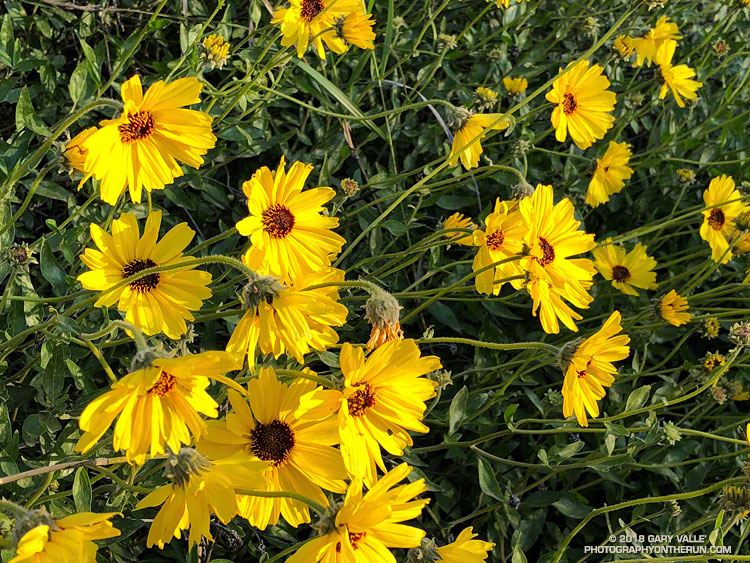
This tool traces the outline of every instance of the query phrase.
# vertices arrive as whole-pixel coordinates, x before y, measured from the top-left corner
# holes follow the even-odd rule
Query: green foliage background
[[[127,1],[76,7],[66,2],[6,1],[0,11],[0,250],[22,241],[33,247],[38,265],[0,267],[3,290],[0,329],[0,476],[81,458],[71,450],[78,436],[77,414],[109,384],[101,363],[80,335],[98,331],[120,313],[77,305],[90,296],[74,279],[85,269],[77,256],[91,243],[87,228],[92,221],[107,227],[124,210],[144,216],[147,208],[122,199],[114,208],[101,202],[90,181],[81,190],[59,161],[59,143],[114,113],[105,106],[75,114],[102,95],[115,99],[121,81],[138,72],[148,86],[159,78],[199,75],[204,84],[202,109],[211,112],[218,141],[199,171],[190,169],[164,192],[153,192],[153,208],[164,209],[166,227],[186,220],[197,232],[194,255],[225,254],[239,257],[248,242],[232,229],[247,212],[241,186],[260,165],[275,168],[281,155],[316,166],[308,185],[338,186],[346,176],[359,181],[362,190],[352,198],[338,194],[331,211],[342,219],[338,232],[348,240],[339,262],[349,279],[366,278],[393,292],[401,302],[406,337],[425,338],[422,351],[439,355],[453,380],[432,405],[426,422],[431,428],[404,457],[428,483],[432,500],[420,523],[440,544],[452,540],[466,524],[496,545],[490,561],[610,561],[615,556],[584,556],[583,545],[601,545],[612,534],[700,533],[745,555],[749,521],[735,518],[743,511],[722,498],[725,483],[745,485],[748,448],[738,429],[748,421],[747,401],[717,401],[699,367],[706,351],[729,351],[728,326],[747,317],[746,256],[717,268],[699,234],[703,189],[719,173],[749,181],[750,13],[740,0],[670,0],[650,12],[646,2],[534,0],[506,9],[478,0],[370,1],[378,37],[374,52],[355,49],[322,63],[311,50],[303,61],[283,54],[266,3],[256,0],[223,4],[198,1],[165,3]],[[592,291],[596,299],[579,324],[581,337],[595,332],[613,309],[622,311],[633,351],[602,404],[602,418],[585,429],[563,419],[558,395],[563,378],[553,356],[538,350],[496,350],[491,344],[540,341],[559,346],[579,335],[544,335],[526,294],[505,289],[497,299],[480,296],[473,289],[471,248],[452,245],[439,232],[442,221],[456,210],[481,221],[498,198],[509,198],[518,179],[554,185],[556,197],[571,197],[587,232],[632,244],[639,239],[658,260],[659,291],[636,299],[621,294],[599,276]],[[116,525],[124,532],[99,551],[99,561],[199,561],[177,540],[162,551],[145,549],[147,525],[132,508],[144,491],[160,483],[161,462],[152,461],[136,471],[124,463],[48,473],[3,486],[1,496],[59,514],[82,510],[126,512]],[[615,127],[586,152],[555,142],[543,94],[560,67],[588,52],[622,18],[624,23],[588,59],[603,65],[618,97]],[[683,35],[675,59],[693,66],[703,84],[698,103],[681,110],[670,96],[660,102],[653,68],[636,69],[616,58],[611,43],[618,33],[642,36],[662,14],[677,22]],[[498,112],[517,105],[514,129],[483,141],[485,155],[476,170],[442,166],[451,144],[424,99],[448,121],[451,104],[472,106],[478,85],[501,91]],[[265,560],[309,536],[309,528],[280,525],[260,533],[237,519],[227,528],[217,526],[217,544],[202,557],[215,562]],[[222,349],[241,313],[237,296],[243,278],[225,267],[212,266],[214,295],[198,314],[188,349]],[[582,203],[592,170],[610,140],[630,142],[635,172],[622,193],[593,211]],[[689,296],[694,322],[675,329],[651,315],[651,299],[672,289]],[[220,33],[232,43],[231,58],[223,70],[204,71],[198,43],[208,33]],[[359,289],[341,290],[351,314],[340,341],[366,342],[369,329],[360,309],[368,295]],[[94,343],[117,376],[126,373],[135,348],[123,333]],[[750,387],[747,354],[738,356],[722,379]],[[512,98],[501,87],[504,75],[528,78],[528,98]],[[310,366],[324,374],[337,370],[335,351],[310,355]],[[722,321],[720,337],[710,341],[700,335],[701,320],[710,315]],[[681,183],[675,171],[685,167],[696,173],[695,184]],[[668,422],[679,429],[679,440],[671,444],[663,429]],[[115,456],[104,439],[90,457]],[[720,57],[712,46],[721,39],[730,49]],[[211,387],[219,401],[225,390]],[[353,149],[343,132],[350,127]]]

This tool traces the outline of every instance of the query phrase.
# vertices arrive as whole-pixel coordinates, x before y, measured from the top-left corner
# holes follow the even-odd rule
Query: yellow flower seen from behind
[[[579,424],[584,427],[588,426],[587,412],[593,419],[599,416],[598,400],[604,397],[606,393],[605,388],[611,386],[615,379],[614,375],[617,371],[612,362],[623,360],[629,356],[630,350],[628,345],[630,338],[625,334],[618,334],[622,331],[621,322],[621,313],[614,311],[599,331],[579,344],[568,361],[562,390],[563,398],[563,414],[566,418],[574,414]]]
[[[691,318],[691,314],[687,312],[689,308],[687,299],[677,294],[674,288],[659,301],[659,312],[661,317],[670,324],[674,326],[680,326],[689,322]]]
[[[302,363],[304,356],[312,350],[322,351],[338,342],[338,335],[331,327],[344,325],[349,310],[339,302],[338,287],[332,286],[308,290],[307,288],[318,284],[342,282],[344,278],[344,271],[329,267],[299,278],[293,284],[285,286],[276,283],[257,292],[246,292],[246,311],[234,330],[227,346],[227,351],[238,357],[248,356],[250,364],[254,364],[257,353],[272,354],[277,358],[284,353]]]
[[[212,278],[210,273],[198,270],[191,266],[145,275],[116,290],[107,291],[123,280],[150,268],[175,265],[190,259],[181,255],[196,233],[185,224],[181,223],[172,228],[162,239],[158,241],[162,215],[162,211],[153,211],[148,217],[141,238],[137,219],[133,213],[125,213],[112,223],[111,235],[95,224],[90,224],[90,234],[98,249],[87,248],[80,258],[90,270],[77,277],[85,289],[104,292],[94,305],[100,307],[108,307],[118,303],[118,309],[126,313],[126,320],[151,336],[162,332],[171,339],[179,339],[187,330],[186,320],[193,322],[194,318],[191,312],[201,308],[203,300],[210,298],[212,293],[208,286]]]
[[[480,111],[491,108],[497,103],[498,94],[499,93],[489,88],[483,87],[478,87],[476,90],[477,98],[476,102],[477,106]]]
[[[617,245],[609,244],[609,238],[603,246],[599,246],[592,251],[595,261],[595,267],[604,278],[612,282],[612,286],[627,295],[638,296],[639,294],[636,288],[651,290],[657,289],[656,274],[653,270],[657,264],[655,259],[647,255],[647,247],[638,242],[631,251],[626,253],[625,249]]]
[[[146,543],[147,547],[157,546],[161,549],[174,538],[180,538],[183,530],[189,529],[188,544],[190,549],[204,537],[209,541],[214,540],[211,531],[211,514],[215,515],[222,523],[227,524],[238,512],[237,489],[260,490],[263,484],[263,473],[268,463],[251,459],[247,454],[240,454],[210,461],[192,448],[182,448],[177,455],[171,455],[167,463],[175,465],[166,469],[171,472],[172,483],[158,487],[137,503],[135,510],[161,506],[150,527]],[[185,457],[190,461],[183,467]]]
[[[506,118],[501,120],[502,114],[497,113],[479,114],[471,114],[467,112],[467,116],[459,121],[458,125],[455,131],[451,151],[448,158],[451,166],[456,165],[459,159],[467,170],[478,166],[479,158],[483,151],[480,141],[486,129],[505,130],[509,124]]]
[[[96,127],[90,127],[80,132],[67,143],[64,150],[64,154],[70,166],[85,176],[79,181],[78,189],[80,190],[85,182],[92,176],[85,171],[85,163],[88,152],[83,146],[85,140],[98,130]]]
[[[476,229],[476,225],[472,222],[471,218],[466,217],[460,213],[454,213],[443,222],[442,229]],[[447,238],[453,243],[465,246],[474,246],[473,235],[469,233],[454,232],[450,232],[443,235]]]
[[[568,72],[553,82],[552,89],[546,95],[546,99],[555,105],[551,117],[552,124],[556,131],[556,139],[560,142],[564,142],[569,132],[572,139],[578,148],[585,150],[597,140],[603,138],[607,131],[614,124],[614,117],[609,112],[614,110],[616,102],[616,94],[608,90],[610,82],[603,72],[602,67],[596,64],[590,66],[589,61],[583,60],[578,63]]]
[[[7,563],[95,563],[98,547],[93,541],[120,536],[120,530],[114,528],[110,518],[120,513],[101,513],[81,512],[55,520],[42,511],[45,523],[38,525],[22,535],[17,544],[16,555]]]
[[[215,34],[213,34],[203,39],[202,44],[204,51],[201,55],[211,69],[216,68],[221,69],[226,64],[229,54],[230,44],[225,41],[223,37]]]
[[[121,85],[121,93],[124,103],[124,110],[118,118],[100,122],[101,128],[87,138],[82,145],[87,152],[84,168],[86,174],[91,174],[100,181],[101,199],[113,206],[127,187],[133,202],[140,204],[144,187],[148,191],[163,189],[183,174],[179,161],[197,169],[204,161],[202,157],[215,145],[216,139],[211,130],[212,117],[206,113],[183,107],[199,103],[202,85],[195,77],[186,77],[167,84],[163,81],[156,82],[143,94],[140,77],[136,75]]]
[[[614,48],[620,58],[625,59],[630,57],[635,51],[635,42],[633,38],[628,35],[620,35],[615,39],[614,44]]]
[[[312,169],[313,165],[295,162],[287,172],[283,155],[275,172],[264,166],[256,171],[250,180],[243,183],[243,190],[248,199],[249,216],[238,222],[236,226],[239,233],[250,238],[251,246],[243,257],[243,262],[250,268],[263,275],[271,275],[281,279],[284,284],[291,283],[297,278],[330,266],[332,257],[340,252],[345,240],[331,230],[339,225],[339,218],[325,216],[323,206],[335,196],[335,191],[329,187],[318,187],[303,191],[304,184]]]
[[[347,469],[352,475],[363,478],[366,484],[374,484],[378,467],[385,472],[385,467],[380,450],[381,445],[390,455],[402,455],[404,448],[413,444],[409,431],[427,433],[430,429],[421,422],[426,406],[424,402],[435,396],[436,382],[422,376],[443,367],[436,356],[421,356],[420,351],[413,339],[389,341],[379,347],[366,360],[362,350],[347,343],[343,345],[339,360],[345,383],[341,394],[338,421],[342,453]]]
[[[494,211],[485,220],[486,226],[484,230],[478,229],[474,231],[474,245],[478,247],[472,267],[475,272],[479,272],[475,278],[475,286],[478,293],[499,295],[504,279],[516,276],[521,276],[521,278],[509,281],[516,290],[524,287],[523,271],[519,264],[521,254],[523,247],[526,230],[522,217],[518,210],[517,202],[502,201],[498,198],[495,204]],[[504,264],[498,264],[491,268],[485,268],[505,260]]]
[[[447,545],[437,548],[437,552],[439,556],[439,561],[447,563],[481,563],[486,561],[489,552],[494,548],[495,544],[493,543],[475,539],[478,535],[473,532],[473,527],[469,527],[462,530],[455,541]]]
[[[322,488],[342,494],[347,489],[344,480],[347,474],[340,451],[334,447],[339,441],[335,412],[337,392],[324,390],[311,381],[299,378],[287,386],[279,381],[273,368],[261,368],[259,376],[247,384],[249,403],[236,391],[230,390],[229,395],[232,411],[224,421],[208,421],[208,432],[197,444],[198,449],[212,459],[243,453],[254,459],[269,463],[263,474],[263,482],[257,489],[264,491],[290,491],[298,493],[323,505],[329,505]],[[266,498],[239,495],[238,500],[239,514],[260,530],[278,523],[280,514],[293,528],[311,521],[308,506],[300,501],[289,498]]]
[[[512,77],[507,76],[503,78],[503,84],[505,88],[509,93],[514,94],[519,94],[526,91],[528,87],[528,80],[524,78]]]
[[[624,188],[625,181],[632,176],[633,170],[627,165],[632,154],[629,143],[617,143],[612,141],[603,157],[597,160],[597,167],[589,184],[585,202],[592,207],[596,207],[608,201],[611,195],[618,193]]]
[[[216,401],[206,392],[210,378],[228,382],[222,375],[228,371],[236,369],[236,360],[229,354],[217,350],[175,358],[155,358],[150,366],[132,372],[111,385],[111,389],[89,403],[80,416],[79,425],[83,433],[75,447],[76,451],[85,452],[92,448],[116,420],[113,435],[113,450],[124,450],[128,461],[143,465],[148,453],[152,457],[165,454],[167,445],[173,453],[178,451],[182,445],[190,444],[193,438],[198,439],[206,432],[206,424],[200,415],[216,418],[218,414]]]
[[[667,92],[671,90],[676,102],[679,107],[685,107],[685,103],[682,98],[693,100],[697,99],[697,91],[704,83],[693,80],[696,75],[695,71],[686,65],[672,65],[672,60],[677,43],[672,40],[667,40],[662,43],[656,55],[655,62],[660,65],[660,71],[663,82],[660,89],[659,98],[663,100],[666,96]]]
[[[419,517],[429,499],[414,499],[426,490],[424,479],[419,479],[407,484],[397,485],[413,470],[404,462],[387,473],[363,495],[362,480],[358,478],[352,480],[342,505],[336,514],[333,530],[304,544],[288,559],[286,563],[355,563],[396,562],[395,558],[388,548],[409,548],[419,546],[425,532],[418,528],[400,523]]]
[[[376,21],[372,19],[372,15],[363,11],[355,11],[339,17],[335,24],[337,36],[347,44],[352,44],[363,49],[374,49],[374,41],[376,36],[372,29]]]
[[[642,66],[645,61],[650,68],[651,62],[655,60],[659,49],[664,42],[668,40],[677,40],[683,38],[679,33],[679,29],[676,23],[670,22],[668,16],[663,16],[659,18],[655,27],[649,30],[645,36],[634,40],[635,48],[637,55],[636,60],[632,66],[637,67]]]
[[[742,194],[736,189],[734,179],[730,176],[722,175],[711,180],[708,189],[704,190],[703,198],[707,208],[702,213],[704,218],[700,230],[700,236],[709,243],[712,251],[712,259],[716,262],[726,263],[734,256],[729,247],[729,242],[735,233],[735,221],[737,217],[746,212],[750,211],[750,205],[741,200]]]

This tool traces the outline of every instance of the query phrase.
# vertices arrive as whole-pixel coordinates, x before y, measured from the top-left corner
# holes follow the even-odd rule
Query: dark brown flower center
[[[291,232],[295,224],[295,220],[294,216],[286,206],[279,204],[275,204],[266,209],[262,214],[262,223],[265,231],[273,238],[284,238]]]
[[[359,542],[366,537],[366,532],[356,533],[348,532],[349,541],[352,546],[353,550],[359,549],[358,542]],[[336,550],[339,554],[341,551],[341,544],[339,541],[336,546]]]
[[[139,111],[134,114],[128,113],[128,122],[118,126],[118,130],[123,143],[127,143],[148,137],[152,132],[154,128],[154,120],[152,114],[147,111]]]
[[[542,258],[535,258],[540,265],[545,266],[549,264],[554,260],[555,256],[554,247],[545,239],[539,236],[538,242],[539,246],[542,251]]]
[[[566,93],[563,97],[562,108],[563,106],[563,111],[565,115],[569,115],[575,111],[577,107],[577,103],[574,96],[570,93]]]
[[[497,251],[501,249],[504,241],[505,236],[503,231],[499,230],[493,232],[489,235],[486,238],[487,247],[491,250]]]
[[[144,276],[134,281],[129,284],[131,289],[142,293],[151,291],[159,285],[160,277],[160,273],[152,273]],[[149,259],[143,260],[137,259],[127,264],[123,269],[123,278],[127,278],[149,268],[157,266],[156,263]]]
[[[709,225],[715,230],[720,230],[723,228],[725,221],[725,217],[724,213],[721,208],[712,208],[708,220]]]
[[[368,408],[371,408],[375,403],[375,393],[372,387],[369,383],[361,383],[357,385],[361,388],[347,398],[349,413],[352,416],[362,416]]]
[[[310,22],[322,12],[325,7],[322,0],[303,0],[301,10],[301,14],[302,18],[308,22]]]
[[[251,451],[260,459],[266,461],[271,461],[273,466],[277,467],[286,461],[295,444],[295,438],[294,433],[288,424],[277,419],[267,424],[258,423],[250,433],[251,445]]]
[[[150,394],[156,394],[158,397],[163,398],[177,385],[177,379],[169,373],[162,371],[157,381],[147,392]]]
[[[616,281],[623,282],[630,278],[631,275],[629,271],[626,267],[619,265],[613,267],[613,279]]]

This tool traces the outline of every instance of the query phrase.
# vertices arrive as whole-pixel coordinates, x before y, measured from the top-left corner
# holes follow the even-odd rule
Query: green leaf
[[[449,409],[449,434],[453,434],[458,428],[465,417],[468,399],[468,388],[464,385],[456,394],[452,400]]]
[[[528,563],[528,560],[521,546],[521,542],[519,541],[514,545],[511,560],[512,563]]]
[[[517,403],[507,406],[504,412],[504,420],[507,426],[511,426],[512,424],[513,418],[519,406]]]
[[[31,101],[30,93],[28,89],[25,85],[21,92],[16,108],[15,118],[16,122],[16,128],[19,132],[25,128],[43,136],[47,136],[51,134],[47,127],[39,120]]]
[[[335,368],[339,368],[339,361],[337,355],[329,351],[324,351],[322,352],[316,352],[319,358],[326,366]]]
[[[638,409],[643,406],[648,399],[651,387],[650,385],[645,385],[633,391],[629,396],[626,403],[625,412],[630,412]]]
[[[75,108],[85,92],[86,86],[86,81],[88,77],[88,63],[85,61],[81,61],[71,74],[69,85],[69,92]]]
[[[497,481],[493,470],[488,461],[480,457],[478,459],[478,466],[479,482],[482,492],[495,499],[502,501],[506,500],[502,490]]]
[[[608,455],[611,455],[615,447],[617,437],[611,433],[607,433],[606,437],[605,438],[605,444],[607,451]]]
[[[44,278],[51,284],[58,295],[64,295],[68,288],[68,284],[65,277],[65,272],[58,264],[49,246],[49,242],[43,239],[40,257],[40,270]]]
[[[566,445],[555,452],[555,458],[559,460],[565,460],[575,455],[584,448],[585,444],[583,441],[578,441],[571,444]],[[556,448],[554,445],[551,452]]]
[[[344,92],[322,75],[303,61],[294,57],[292,61],[315,80],[322,87],[335,98],[353,115],[359,117],[365,117],[365,115],[348,97]],[[370,120],[365,120],[361,122],[385,141],[388,139],[381,129]]]
[[[571,493],[551,504],[564,515],[576,519],[582,519],[591,512],[592,507],[579,501],[574,494]]]
[[[86,512],[91,511],[92,489],[89,477],[85,467],[79,467],[76,471],[72,490],[75,505],[78,512]]]

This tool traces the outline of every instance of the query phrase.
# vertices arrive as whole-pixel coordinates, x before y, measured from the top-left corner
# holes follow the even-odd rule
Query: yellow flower
[[[385,473],[385,467],[380,450],[381,445],[390,455],[402,455],[404,447],[413,445],[413,441],[408,431],[426,433],[430,429],[421,422],[426,406],[424,402],[435,396],[436,382],[421,376],[441,368],[440,360],[434,356],[422,356],[413,339],[388,341],[375,350],[366,360],[361,348],[354,348],[349,342],[343,345],[340,356],[340,364],[345,380],[338,416],[341,450],[347,469],[352,475],[363,478],[366,484],[373,484],[376,479],[376,464]]]
[[[533,195],[522,199],[518,207],[527,229],[524,239],[528,252],[520,262],[521,267],[529,273],[528,291],[533,301],[533,315],[541,308],[540,319],[545,332],[557,334],[559,330],[558,317],[570,330],[578,331],[574,321],[582,318],[562,302],[563,298],[579,308],[587,308],[593,299],[588,293],[596,270],[591,260],[572,257],[590,250],[596,246],[593,235],[579,230],[580,224],[574,217],[574,207],[567,197],[554,205],[553,187],[548,185],[538,185]]]
[[[202,44],[204,51],[201,56],[207,63],[212,70],[215,67],[221,69],[227,62],[230,45],[223,37],[215,34],[213,34],[203,39]]]
[[[243,297],[247,310],[235,328],[227,346],[227,351],[239,357],[247,355],[250,363],[254,363],[258,348],[262,354],[273,354],[276,359],[284,352],[302,364],[304,355],[313,349],[321,351],[338,342],[338,335],[331,327],[345,324],[348,309],[339,302],[338,288],[334,286],[310,290],[306,288],[323,283],[336,283],[344,280],[344,271],[329,267],[299,278],[292,285],[282,286],[272,278],[262,278],[250,284]]]
[[[512,78],[507,76],[503,78],[503,83],[505,88],[509,93],[516,94],[524,92],[528,87],[528,83],[527,79],[523,78]]]
[[[551,116],[551,122],[556,131],[556,139],[560,142],[565,142],[569,130],[572,139],[578,148],[584,150],[591,146],[595,140],[603,138],[609,128],[613,125],[614,117],[607,112],[613,111],[616,103],[616,94],[606,89],[611,85],[608,78],[602,74],[603,70],[597,63],[589,68],[589,61],[582,60],[566,74],[553,82],[552,90],[546,94],[546,99],[556,105]]]
[[[476,229],[476,225],[472,222],[471,218],[465,217],[460,213],[454,213],[443,222],[442,229],[449,229],[459,228],[464,229]],[[443,235],[454,243],[465,246],[474,246],[472,234],[457,232],[450,232]]]
[[[647,247],[639,243],[626,255],[625,248],[612,244],[607,244],[612,239],[607,239],[604,246],[599,246],[592,251],[595,261],[595,267],[606,280],[611,280],[613,287],[628,295],[638,296],[639,292],[635,288],[650,290],[657,289],[656,276],[653,270],[657,263],[655,259],[646,254]]]
[[[480,563],[485,561],[489,552],[495,547],[494,543],[473,539],[478,536],[473,531],[473,527],[468,527],[461,531],[458,537],[453,543],[437,548],[437,552],[439,556],[439,560],[448,563]]]
[[[355,478],[350,485],[342,505],[336,514],[334,528],[328,533],[305,543],[288,559],[286,563],[359,563],[396,562],[388,547],[409,548],[418,546],[425,535],[423,530],[399,523],[418,517],[429,499],[413,500],[415,496],[426,491],[424,479],[419,479],[411,483],[395,486],[413,470],[404,462],[387,473],[363,495],[361,479]]]
[[[176,358],[154,358],[150,366],[134,371],[112,384],[111,389],[87,405],[79,420],[79,426],[84,432],[75,447],[76,451],[85,452],[95,445],[118,417],[113,436],[113,450],[124,450],[128,461],[143,464],[149,451],[152,457],[165,454],[165,444],[175,453],[182,445],[191,443],[191,435],[197,439],[206,432],[206,425],[199,414],[217,418],[217,403],[206,391],[210,378],[232,385],[232,381],[221,375],[226,372],[237,368],[235,359],[229,354],[217,350]]]
[[[515,276],[524,275],[519,263],[520,254],[523,248],[523,238],[525,234],[524,222],[515,202],[502,201],[498,198],[493,212],[486,219],[485,231],[478,229],[474,231],[474,244],[478,249],[472,267],[475,272],[500,261],[515,257],[516,259],[483,271],[475,276],[475,285],[477,292],[484,294],[491,294],[498,295],[504,282],[499,280]],[[522,289],[525,283],[524,279],[509,280],[514,289]]]
[[[336,20],[353,12],[361,13],[363,9],[362,0],[290,0],[291,7],[275,10],[272,23],[281,24],[282,39],[281,43],[285,48],[295,44],[298,58],[303,57],[312,38],[320,59],[326,59],[324,44],[332,51],[339,54],[346,52],[347,47],[343,40],[338,37],[335,30]]]
[[[99,250],[88,248],[80,258],[90,270],[77,277],[86,290],[105,291],[127,278],[149,268],[179,264],[190,259],[182,256],[182,252],[191,241],[195,233],[184,223],[177,224],[157,243],[162,215],[161,211],[154,211],[148,215],[142,238],[135,214],[125,213],[113,222],[111,236],[95,223],[90,225],[91,237]],[[103,294],[96,302],[95,306],[108,307],[118,302],[118,310],[126,312],[126,320],[151,335],[162,332],[172,339],[178,339],[187,331],[186,320],[194,321],[192,312],[201,308],[203,300],[210,298],[212,293],[208,287],[212,274],[189,267],[181,268],[146,275],[123,287]]]
[[[717,318],[715,317],[709,317],[704,320],[701,329],[702,335],[709,339],[715,338],[719,333],[721,326]]]
[[[21,536],[16,549],[16,556],[7,563],[95,563],[98,546],[93,541],[120,536],[120,531],[108,520],[118,513],[101,513],[81,512],[59,519],[54,519],[42,510],[41,517],[45,523],[38,525]]]
[[[335,191],[329,187],[319,187],[302,191],[306,180],[313,168],[310,164],[295,162],[286,173],[285,160],[282,155],[278,169],[274,172],[265,166],[257,170],[249,181],[243,183],[243,190],[248,199],[249,216],[238,222],[236,226],[239,233],[250,238],[251,246],[243,257],[244,264],[261,274],[279,277],[284,284],[292,283],[294,279],[330,266],[331,256],[339,253],[346,240],[330,230],[338,226],[340,219],[323,215],[323,205],[335,196]]]
[[[696,180],[696,176],[695,172],[689,169],[677,169],[677,175],[681,183],[688,185],[693,184]]]
[[[242,451],[253,459],[268,462],[263,484],[258,489],[265,491],[294,491],[324,505],[329,505],[323,489],[341,493],[346,491],[345,479],[347,474],[340,451],[333,447],[339,443],[337,419],[334,415],[337,392],[324,390],[311,381],[299,378],[289,385],[279,382],[273,368],[261,368],[259,377],[248,382],[249,405],[235,390],[229,390],[229,399],[233,410],[224,421],[208,421],[208,433],[197,443],[197,448],[211,459],[226,457]],[[266,498],[239,495],[238,500],[239,514],[260,530],[278,523],[280,514],[293,528],[310,521],[308,505],[290,498]]]
[[[630,350],[627,345],[631,339],[625,334],[617,334],[622,331],[620,312],[614,311],[599,331],[579,344],[568,361],[565,371],[565,377],[562,390],[563,398],[563,414],[566,418],[575,413],[578,423],[584,427],[588,426],[586,411],[593,419],[599,416],[599,410],[597,401],[606,395],[605,387],[610,387],[615,380],[614,375],[617,371],[612,362],[622,360],[629,356]]]
[[[163,188],[184,174],[178,161],[197,169],[204,161],[202,156],[215,145],[216,138],[211,131],[212,117],[203,112],[182,108],[200,102],[199,94],[203,86],[195,77],[184,77],[168,84],[158,80],[143,95],[140,77],[136,75],[121,85],[121,93],[124,103],[123,113],[117,119],[100,121],[100,128],[83,142],[83,148],[88,151],[84,167],[85,171],[101,181],[101,199],[113,206],[127,187],[133,202],[140,203],[143,188],[150,191]]]
[[[686,311],[689,309],[687,299],[677,294],[675,290],[672,290],[662,298],[659,303],[659,311],[662,318],[670,324],[677,326],[688,323],[691,318],[691,314]]]
[[[82,146],[85,140],[98,130],[96,127],[91,127],[80,132],[67,143],[64,150],[64,154],[70,166],[84,175],[79,183],[78,188],[80,190],[85,182],[92,176],[85,171],[85,162],[88,151]]]
[[[659,49],[664,42],[668,40],[677,40],[682,38],[676,23],[670,22],[668,17],[662,16],[657,22],[656,26],[652,29],[642,38],[634,39],[637,56],[633,66],[636,67],[642,66],[645,61],[650,68],[651,62],[655,60]]]
[[[337,36],[346,43],[353,44],[363,49],[374,49],[374,40],[376,36],[372,29],[375,23],[371,14],[360,11],[356,11],[339,17],[335,24]]]
[[[704,83],[693,80],[696,75],[695,71],[686,65],[682,65],[672,66],[672,60],[677,43],[672,40],[667,40],[662,43],[656,55],[655,62],[660,65],[660,69],[663,82],[660,89],[659,98],[664,99],[668,91],[671,90],[679,107],[685,107],[685,103],[681,97],[690,100],[698,99],[696,92]]]
[[[702,366],[706,372],[712,372],[716,368],[720,366],[724,366],[726,364],[726,360],[725,356],[717,352],[713,353],[707,353],[703,360]]]
[[[708,189],[704,191],[703,198],[707,208],[702,212],[704,219],[700,229],[700,236],[709,243],[712,250],[712,259],[716,262],[726,263],[732,258],[733,254],[729,247],[729,240],[734,233],[735,219],[743,213],[750,210],[750,206],[741,200],[741,194],[735,187],[735,182],[731,176],[722,175],[711,180]]]
[[[496,104],[498,96],[497,92],[491,89],[484,87],[479,87],[476,89],[477,99],[477,107],[481,110],[487,109],[492,107]]]
[[[483,152],[480,140],[487,128],[498,130],[506,129],[510,123],[505,119],[497,120],[503,115],[498,113],[480,114],[472,114],[463,110],[464,116],[457,118],[457,127],[455,131],[451,151],[449,157],[449,165],[453,166],[457,164],[459,157],[465,169],[470,169],[478,166],[479,157]]]
[[[243,453],[210,461],[192,448],[181,448],[178,454],[171,454],[166,468],[172,483],[159,487],[136,504],[135,510],[162,505],[150,526],[146,547],[158,546],[162,548],[174,538],[180,539],[182,530],[189,529],[189,550],[204,537],[209,541],[214,540],[211,532],[210,517],[213,513],[222,523],[227,524],[238,512],[237,489],[258,490],[263,487],[263,472],[267,467],[268,463],[255,460]]]
[[[615,39],[614,44],[614,50],[618,53],[619,57],[624,59],[630,57],[635,51],[635,42],[633,38],[628,35],[620,35]]]
[[[738,392],[734,395],[730,397],[732,400],[737,401],[745,401],[750,400],[750,391],[743,391],[742,387],[743,386],[739,385]]]
[[[607,202],[612,194],[618,193],[624,188],[624,181],[632,176],[633,170],[627,165],[632,154],[629,143],[618,143],[611,141],[607,150],[603,157],[597,160],[597,166],[588,188],[586,199],[587,204],[594,207]]]

